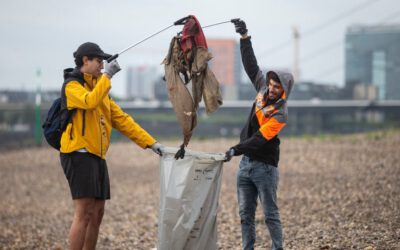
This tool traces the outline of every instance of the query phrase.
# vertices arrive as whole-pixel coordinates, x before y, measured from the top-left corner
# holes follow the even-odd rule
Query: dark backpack
[[[67,110],[67,109],[63,107],[63,101],[62,97],[58,97],[60,98],[55,99],[52,104],[47,114],[45,121],[42,125],[43,133],[45,138],[49,145],[56,149],[56,150],[60,150],[61,144],[60,145],[61,138],[63,131],[67,128],[68,123],[72,122],[73,115],[76,111],[76,109],[71,110]],[[76,80],[83,85],[84,83],[82,79],[76,78],[69,78],[64,81],[63,86],[61,91],[61,95],[65,97],[65,86],[69,81]]]

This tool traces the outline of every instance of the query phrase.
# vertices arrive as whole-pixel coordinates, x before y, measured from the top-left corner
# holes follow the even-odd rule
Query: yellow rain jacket
[[[65,153],[70,153],[79,149],[83,149],[104,159],[110,143],[111,131],[113,127],[136,143],[142,148],[148,148],[157,141],[139,125],[135,122],[133,118],[127,114],[112,100],[108,94],[111,87],[111,83],[109,78],[103,74],[103,75],[96,79],[91,75],[84,73],[83,74],[77,69],[68,69],[64,71],[64,79],[75,78],[83,79],[84,85],[77,80],[71,80],[65,84],[62,93],[66,101],[66,106],[68,110],[76,109],[75,113],[72,118],[72,122],[70,122],[61,137],[61,147],[60,152]]]

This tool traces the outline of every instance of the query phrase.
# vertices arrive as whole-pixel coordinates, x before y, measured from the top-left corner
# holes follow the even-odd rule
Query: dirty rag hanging
[[[182,30],[181,47],[184,54],[184,58],[187,65],[187,70],[189,71],[192,81],[192,95],[196,110],[203,96],[206,109],[206,112],[209,114],[217,110],[220,105],[222,105],[222,98],[219,87],[219,83],[212,71],[208,68],[208,63],[212,58],[212,54],[208,52],[207,42],[200,24],[196,17],[190,14]]]
[[[197,110],[202,97],[204,98],[204,103],[208,114],[217,110],[222,103],[222,98],[219,87],[219,83],[213,73],[208,66],[208,61],[212,59],[212,55],[208,51],[206,40],[198,20],[193,16],[189,16],[183,28],[182,35],[173,37],[171,41],[167,56],[163,61],[165,72],[165,79],[167,83],[167,92],[182,130],[184,137],[183,143],[179,151],[176,156],[180,158],[184,158],[184,149],[188,144],[197,123]],[[187,87],[187,83],[192,79],[192,89],[191,94]]]
[[[167,56],[163,62],[165,65],[165,76],[167,88],[168,97],[172,105],[178,121],[182,129],[183,137],[184,135],[183,144],[185,146],[187,146],[192,135],[192,132],[195,127],[197,123],[197,115],[194,103],[191,95],[180,76],[180,72],[186,72],[186,68],[185,68],[182,50],[181,50],[178,37],[174,37],[171,41],[169,51]]]

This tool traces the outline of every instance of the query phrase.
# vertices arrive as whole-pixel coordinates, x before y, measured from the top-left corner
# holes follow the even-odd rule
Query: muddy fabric
[[[165,79],[167,83],[167,91],[183,133],[184,139],[183,145],[187,146],[197,122],[197,117],[196,113],[200,102],[203,98],[207,114],[215,112],[222,103],[222,98],[219,87],[219,83],[215,76],[208,66],[208,61],[212,60],[212,55],[208,51],[205,37],[198,21],[194,16],[190,16],[185,24],[182,37],[178,36],[173,37],[166,57],[163,62],[165,66]],[[192,89],[191,94],[185,86],[191,80]]]
[[[182,49],[187,66],[186,67],[192,78],[192,93],[196,111],[203,96],[204,96],[204,103],[208,114],[217,110],[220,105],[222,105],[222,97],[219,88],[219,83],[212,71],[208,68],[208,63],[212,58],[212,54],[208,52],[208,49],[205,36],[199,22],[195,16],[189,16],[183,28],[181,42],[180,44]]]
[[[179,123],[181,127],[184,138],[184,145],[187,146],[192,135],[192,132],[197,123],[197,116],[194,103],[191,95],[189,91],[186,87],[178,73],[185,69],[182,60],[182,55],[178,41],[178,40],[175,36],[171,42],[169,52],[166,58],[163,62],[165,65],[165,80],[166,78],[168,96],[173,108]]]
[[[212,113],[218,109],[223,102],[222,97],[220,92],[219,83],[214,74],[208,67],[208,61],[212,59],[212,54],[207,51],[209,50],[202,48],[197,48],[195,57],[191,68],[192,76],[192,94],[196,110],[203,96],[204,99],[205,107],[208,114]]]

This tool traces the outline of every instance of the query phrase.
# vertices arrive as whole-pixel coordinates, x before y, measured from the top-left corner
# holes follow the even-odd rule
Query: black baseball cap
[[[74,58],[86,56],[90,56],[97,57],[104,59],[111,57],[111,55],[103,52],[103,50],[97,44],[90,42],[86,42],[79,46],[77,50],[73,53]]]

